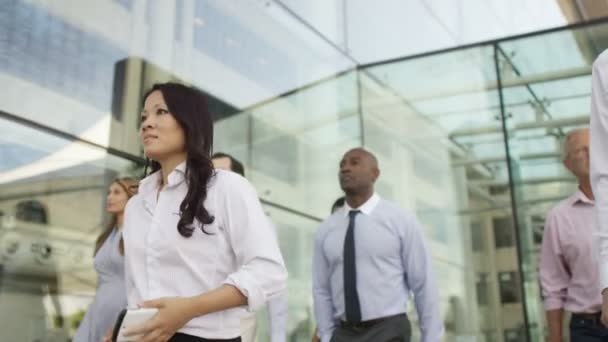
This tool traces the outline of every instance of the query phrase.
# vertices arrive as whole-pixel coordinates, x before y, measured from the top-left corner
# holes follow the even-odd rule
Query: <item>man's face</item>
[[[376,163],[370,155],[364,151],[355,149],[350,151],[345,154],[340,163],[339,178],[340,185],[345,193],[359,193],[372,187],[379,175],[379,171]]]
[[[226,157],[221,157],[219,158],[213,158],[212,161],[213,165],[215,169],[220,169],[228,171],[232,171],[232,167],[230,158]]]
[[[585,130],[576,133],[571,136],[567,142],[566,151],[567,151],[567,155],[564,161],[565,166],[578,178],[589,177],[589,130]]]

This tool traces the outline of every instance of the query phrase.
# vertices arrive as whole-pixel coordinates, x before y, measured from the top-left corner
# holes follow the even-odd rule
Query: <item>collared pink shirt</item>
[[[545,310],[553,310],[562,308],[572,313],[595,313],[601,310],[602,299],[600,294],[597,255],[595,245],[596,218],[594,201],[586,197],[582,191],[578,190],[573,195],[561,202],[551,210],[547,216],[543,239],[540,266],[540,274],[544,300]]]

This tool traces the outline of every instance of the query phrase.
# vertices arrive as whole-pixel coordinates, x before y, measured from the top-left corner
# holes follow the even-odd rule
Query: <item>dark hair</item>
[[[196,218],[202,225],[201,229],[206,234],[204,226],[214,222],[214,217],[204,208],[204,202],[207,196],[208,185],[214,175],[214,169],[210,157],[213,145],[213,122],[212,117],[208,110],[205,95],[197,89],[177,83],[163,83],[154,85],[144,96],[143,101],[154,91],[160,91],[171,115],[174,117],[184,131],[185,139],[185,147],[187,155],[185,177],[188,188],[187,194],[180,205],[180,217],[177,227],[180,234],[185,237],[190,237],[194,231],[193,223]],[[160,163],[148,160],[152,172],[160,171]]]
[[[344,206],[345,202],[345,197],[343,196],[336,199],[336,200],[333,204],[331,209],[331,213],[333,213],[337,210],[343,206]]]
[[[227,158],[231,161],[230,162],[231,171],[240,174],[241,176],[245,177],[245,173],[243,164],[238,160],[232,156],[228,154],[220,152],[218,152],[213,154],[212,159]]]
[[[98,237],[95,244],[94,255],[96,255],[99,250],[111,234],[116,228],[117,222],[117,216],[112,214],[112,217],[102,232]],[[138,185],[138,180],[134,178],[129,178],[125,178],[115,179],[111,184],[116,184],[120,186],[126,193],[129,198],[130,198],[136,194]],[[119,250],[121,255],[124,255],[124,242],[121,236],[119,244]]]

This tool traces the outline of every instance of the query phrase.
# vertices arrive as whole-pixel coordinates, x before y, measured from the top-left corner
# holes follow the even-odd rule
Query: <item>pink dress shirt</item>
[[[596,231],[595,202],[586,197],[582,191],[578,190],[573,195],[561,202],[550,211],[547,217],[542,245],[540,268],[540,274],[545,310],[563,309],[575,313],[595,313],[600,311],[602,300],[599,287],[598,263],[595,245]]]

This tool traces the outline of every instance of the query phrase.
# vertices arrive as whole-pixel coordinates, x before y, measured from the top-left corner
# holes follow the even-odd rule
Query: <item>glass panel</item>
[[[436,50],[524,33],[554,27],[560,27],[570,22],[579,21],[580,17],[566,15],[566,10],[571,6],[569,1],[541,0],[532,1],[520,0],[471,0],[461,1],[427,0],[423,1],[382,1],[372,6],[366,1],[345,1],[348,52],[359,62],[367,63]],[[316,13],[309,13],[314,17],[309,20],[315,24]]]
[[[348,53],[347,33],[345,32],[347,28],[347,20],[346,16],[348,7],[348,0],[337,0],[329,2],[321,0],[306,1],[290,0],[281,0],[280,2],[316,29],[321,34]]]
[[[361,72],[364,144],[378,156],[382,173],[377,185],[379,194],[415,212],[422,223],[434,262],[434,271],[441,284],[451,284],[440,288],[442,309],[446,326],[446,341],[474,339],[478,336],[502,336],[507,329],[519,329],[523,324],[520,283],[512,283],[509,290],[514,300],[507,302],[501,300],[502,287],[498,277],[501,272],[518,273],[518,267],[505,157],[504,139],[501,128],[500,111],[492,48],[484,47],[453,52],[368,68]],[[509,240],[505,248],[495,248],[495,241]],[[485,184],[498,184],[491,189]],[[414,310],[410,307],[411,317],[415,317]]]
[[[109,154],[103,149],[79,142],[68,140],[7,120],[3,114],[0,118],[0,300],[0,341],[66,341],[73,334],[95,294],[97,276],[92,265],[93,247],[101,228],[105,226],[106,195],[109,184],[118,176],[141,174],[141,168],[131,162]]]
[[[216,151],[229,151],[245,161],[248,179],[255,185],[262,199],[320,217],[327,217],[327,208],[341,193],[337,180],[338,164],[344,152],[350,148],[360,145],[361,129],[357,107],[358,99],[356,72],[349,72],[341,76],[301,90],[290,95],[273,100],[226,119],[217,122]]]
[[[56,248],[70,247],[83,256],[76,270],[35,269],[43,279],[49,271],[60,285],[50,284],[46,293],[37,287],[29,292],[11,295],[8,309],[35,303],[39,316],[23,318],[25,335],[3,337],[11,330],[1,329],[0,340],[32,341],[38,340],[69,339],[95,291],[95,272],[91,264],[92,244],[103,217],[105,188],[114,175],[142,171],[130,162],[107,154],[106,150],[77,140],[83,140],[136,157],[142,154],[136,134],[142,95],[153,83],[174,80],[192,84],[207,93],[216,124],[216,150],[231,153],[246,164],[247,174],[266,204],[283,206],[302,214],[277,214],[276,224],[292,278],[290,285],[290,333],[310,338],[310,329],[297,328],[311,318],[310,305],[310,230],[317,230],[314,216],[325,217],[331,204],[340,193],[336,177],[338,161],[344,151],[360,144],[361,136],[356,73],[346,71],[354,68],[354,63],[276,3],[264,1],[247,1],[237,6],[227,2],[186,0],[168,1],[99,1],[94,4],[35,1],[0,0],[0,81],[7,85],[0,96],[0,111],[31,122],[1,122],[0,195],[7,207],[0,207],[3,225],[41,224],[46,221],[68,241]],[[41,133],[30,128],[39,124],[69,140]],[[0,283],[17,287],[3,265]],[[16,247],[10,238],[6,244],[11,252]],[[45,252],[45,245],[35,246],[38,253]],[[64,316],[63,322],[53,321],[53,316]],[[15,278],[23,283],[36,280]],[[5,319],[5,329],[13,320]]]
[[[504,85],[505,110],[507,118],[509,155],[512,161],[513,186],[517,209],[517,221],[519,229],[519,242],[522,252],[522,268],[526,306],[528,310],[530,334],[533,341],[542,340],[547,333],[544,310],[539,286],[538,269],[539,255],[545,218],[549,210],[559,202],[572,194],[576,189],[577,181],[562,164],[562,146],[565,135],[570,131],[588,125],[590,102],[590,80],[591,64],[600,51],[599,41],[608,34],[608,26],[602,24],[575,30],[570,30],[499,43],[501,77]]]
[[[311,290],[312,286],[312,254],[314,247],[314,237],[317,228],[320,223],[320,219],[312,219],[269,205],[265,205],[265,210],[277,229],[281,250],[283,254],[289,274],[288,287],[289,309],[287,332],[287,340],[295,342],[309,342],[315,327],[315,323],[313,315],[313,302]],[[270,341],[270,324],[267,310],[263,310],[258,315],[259,322],[258,341]],[[330,212],[331,203],[326,203],[326,214]]]
[[[244,108],[353,67],[353,63],[273,2],[247,1],[237,5],[231,2],[182,0],[178,1],[99,1],[94,4],[35,1],[3,0],[0,12],[0,83],[9,85],[0,95],[3,110],[104,145],[139,154],[138,144],[124,142],[125,135],[112,126],[125,125],[128,132],[137,122],[137,111],[142,92],[153,82],[176,79],[191,83],[236,108]],[[33,97],[24,101],[23,94]]]

